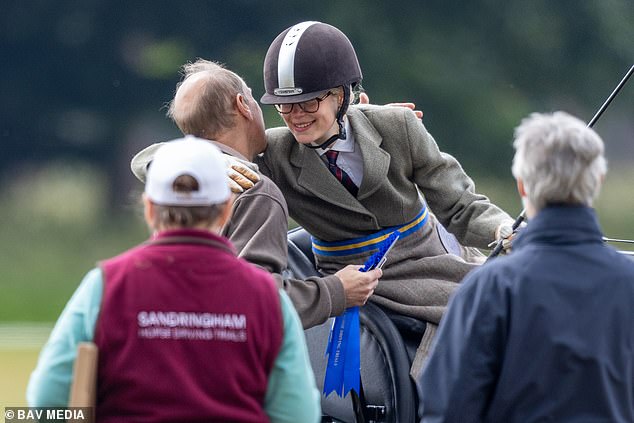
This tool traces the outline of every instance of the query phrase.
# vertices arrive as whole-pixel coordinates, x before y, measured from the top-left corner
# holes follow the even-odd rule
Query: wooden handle
[[[93,342],[84,342],[79,344],[76,359],[73,370],[73,378],[69,401],[69,407],[95,407],[96,403],[97,372],[98,356],[98,348]]]

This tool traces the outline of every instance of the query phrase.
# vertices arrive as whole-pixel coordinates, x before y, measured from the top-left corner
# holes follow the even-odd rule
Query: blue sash
[[[419,213],[413,220],[403,225],[392,226],[368,236],[342,241],[328,242],[312,237],[312,245],[313,253],[323,256],[343,256],[377,249],[380,244],[384,241],[395,231],[399,231],[401,239],[415,232],[427,223],[429,217],[427,208],[424,202],[422,209]]]

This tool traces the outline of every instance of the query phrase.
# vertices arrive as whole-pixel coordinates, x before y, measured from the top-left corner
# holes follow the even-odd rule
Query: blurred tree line
[[[128,168],[130,157],[143,146],[180,135],[165,115],[165,103],[171,99],[182,63],[201,57],[222,62],[243,76],[258,98],[263,93],[262,64],[268,45],[280,31],[302,20],[317,20],[333,24],[346,33],[355,45],[364,74],[363,85],[374,103],[411,100],[425,113],[423,121],[442,149],[456,156],[469,173],[510,179],[512,129],[530,111],[567,110],[588,121],[634,60],[634,4],[631,0],[439,1],[312,1],[198,0],[186,1],[58,0],[5,0],[0,17],[0,87],[3,106],[0,110],[0,175],[5,185],[27,171],[58,160],[90,166],[106,177],[110,211],[118,209],[136,183]],[[611,162],[634,159],[634,81],[621,94],[595,128],[605,137]],[[263,107],[268,125],[282,123],[270,107]]]
[[[634,62],[634,2],[630,0],[439,1],[419,0],[364,1],[192,0],[176,1],[102,0],[4,0],[0,12],[0,213],[4,218],[0,230],[0,321],[53,321],[87,270],[95,263],[145,239],[147,231],[129,210],[142,187],[128,169],[131,156],[146,145],[179,136],[177,128],[165,117],[165,105],[173,96],[180,66],[199,57],[219,61],[244,77],[258,99],[263,92],[262,63],[270,42],[285,28],[308,19],[334,24],[348,35],[355,47],[364,73],[363,85],[374,103],[411,100],[425,113],[423,121],[443,150],[456,156],[484,193],[512,214],[521,209],[510,172],[513,129],[528,112],[564,109],[588,121]],[[634,83],[632,79],[594,128],[604,137],[612,170],[596,208],[608,236],[634,238],[632,182],[634,171],[613,171],[622,163],[630,166],[634,158]],[[268,126],[283,124],[271,107],[263,107]]]

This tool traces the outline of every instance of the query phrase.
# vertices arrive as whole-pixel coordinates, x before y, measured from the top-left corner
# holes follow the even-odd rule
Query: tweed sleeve
[[[404,114],[412,160],[414,181],[421,191],[433,212],[441,223],[458,238],[463,245],[481,248],[486,248],[489,243],[495,239],[495,230],[502,223],[513,220],[509,215],[496,206],[485,196],[476,192],[473,180],[467,175],[458,161],[452,156],[441,151],[433,137],[417,119],[413,113]]]

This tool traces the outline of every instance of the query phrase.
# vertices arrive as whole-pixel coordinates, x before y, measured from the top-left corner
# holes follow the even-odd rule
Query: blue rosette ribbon
[[[358,393],[360,389],[360,340],[359,307],[352,307],[345,310],[344,314],[335,318],[330,333],[325,353],[328,357],[327,367],[325,372],[323,393],[326,397],[333,391],[339,396],[343,398],[352,390]],[[385,261],[385,256],[399,237],[399,232],[395,231],[382,242],[378,251],[369,258],[360,270],[365,272],[382,266]]]

